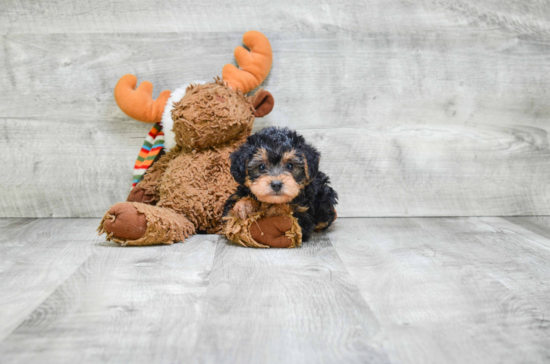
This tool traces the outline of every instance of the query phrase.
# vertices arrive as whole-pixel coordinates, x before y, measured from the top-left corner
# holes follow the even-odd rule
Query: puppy
[[[338,198],[337,194],[329,185],[329,178],[318,170],[320,155],[316,149],[307,143],[302,136],[287,128],[269,127],[249,137],[240,148],[231,154],[231,174],[239,185],[235,194],[230,197],[225,205],[224,216],[233,215],[243,220],[262,209],[266,216],[273,216],[291,214],[296,218],[301,229],[302,241],[307,241],[314,230],[321,231],[329,227],[336,218],[335,206]]]

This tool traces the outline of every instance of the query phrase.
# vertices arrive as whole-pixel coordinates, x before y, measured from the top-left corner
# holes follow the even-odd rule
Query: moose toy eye
[[[294,164],[289,163],[288,162],[286,166],[287,170],[292,171],[294,166],[292,165]]]
[[[259,166],[259,170],[262,171],[264,171],[266,167],[265,164],[260,164]]]

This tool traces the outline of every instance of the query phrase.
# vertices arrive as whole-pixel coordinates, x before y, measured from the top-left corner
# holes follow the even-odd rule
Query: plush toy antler
[[[234,90],[240,89],[244,94],[259,86],[265,79],[269,73],[272,63],[272,50],[269,40],[262,33],[255,31],[249,31],[243,35],[243,43],[249,48],[250,52],[240,46],[235,48],[234,55],[239,65],[240,69],[231,64],[225,65],[222,71],[223,80]],[[152,97],[153,85],[147,81],[142,82],[136,90],[137,77],[128,73],[120,79],[115,87],[115,100],[122,111],[130,117],[143,122],[152,123],[157,123],[161,121],[164,109],[171,94],[168,90],[161,93],[155,101]],[[256,107],[266,102],[266,95],[257,95]],[[265,113],[259,112],[256,116],[261,117]]]
[[[266,36],[259,32],[255,31],[248,31],[243,36],[243,42],[250,50],[250,52],[241,46],[236,47],[234,53],[235,58],[240,67],[240,69],[231,64],[227,64],[223,67],[222,74],[223,80],[233,89],[240,89],[243,93],[247,93],[260,85],[265,79],[269,73],[272,65],[272,51],[270,43]]]
[[[142,82],[137,89],[135,87],[137,83],[137,77],[131,74],[127,74],[120,78],[115,87],[114,93],[116,102],[122,111],[130,117],[143,122],[152,123],[157,123],[161,121],[163,111],[168,100],[171,94],[168,90],[161,92],[157,99],[153,100],[152,95],[153,85],[147,81]]]

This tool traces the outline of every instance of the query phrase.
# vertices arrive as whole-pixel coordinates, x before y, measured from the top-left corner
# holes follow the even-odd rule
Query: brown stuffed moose
[[[163,91],[156,100],[152,100],[152,85],[145,81],[136,89],[137,78],[132,75],[124,75],[115,86],[115,99],[120,108],[129,116],[140,121],[161,123],[166,133],[172,136],[174,142],[165,144],[171,148],[148,169],[143,178],[132,190],[127,201],[113,205],[104,216],[98,229],[99,234],[106,233],[108,239],[123,245],[139,245],[170,244],[184,240],[197,232],[221,233],[223,208],[228,197],[235,192],[237,185],[230,173],[230,154],[242,145],[251,132],[255,118],[267,115],[274,107],[274,99],[269,92],[261,90],[250,96],[244,95],[264,82],[271,68],[272,60],[271,44],[264,35],[256,31],[249,31],[243,35],[243,42],[251,51],[239,46],[235,50],[235,57],[241,69],[229,64],[222,69],[222,79],[216,78],[210,83],[189,85],[173,92]],[[279,229],[272,229],[276,224],[267,217],[256,222],[272,235],[274,241],[286,232]]]

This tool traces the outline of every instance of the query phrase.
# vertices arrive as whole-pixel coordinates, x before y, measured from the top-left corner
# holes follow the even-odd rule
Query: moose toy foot
[[[98,234],[107,233],[107,240],[111,240],[123,245],[142,245],[169,244],[182,241],[195,233],[194,225],[182,214],[167,208],[132,202],[126,202],[113,205],[105,215],[100,224],[98,230]]]

